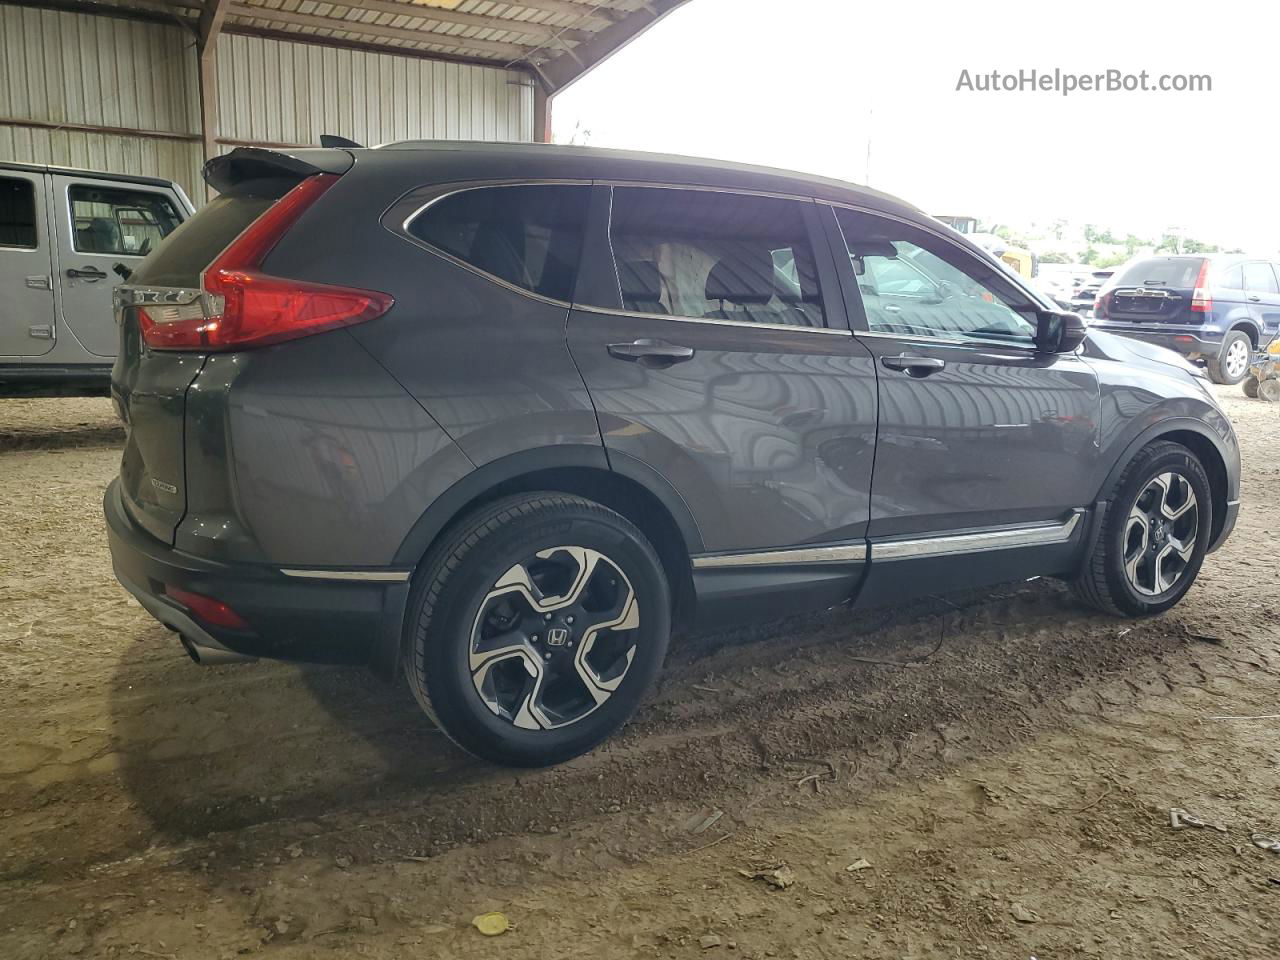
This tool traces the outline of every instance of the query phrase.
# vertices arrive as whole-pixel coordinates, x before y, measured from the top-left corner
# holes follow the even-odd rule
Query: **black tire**
[[[1243,393],[1249,398],[1254,399],[1258,398],[1259,390],[1259,380],[1255,377],[1251,375],[1246,377],[1242,384]]]
[[[1224,385],[1233,385],[1242,381],[1248,373],[1249,365],[1253,350],[1252,343],[1248,335],[1240,330],[1232,330],[1225,335],[1220,351],[1214,356],[1206,358],[1206,368],[1211,380],[1216,383]],[[1243,346],[1245,359],[1242,365],[1229,369],[1228,356],[1232,354],[1232,363],[1238,358],[1241,342]]]
[[[661,667],[668,646],[671,622],[670,589],[659,558],[645,536],[624,517],[598,503],[554,491],[509,496],[481,507],[455,524],[428,554],[416,579],[407,621],[405,672],[416,699],[439,728],[462,749],[493,763],[528,767],[552,765],[585,753],[619,729],[632,716]],[[568,555],[554,550],[567,545],[584,548],[606,558],[596,566],[615,590],[632,588],[639,627],[618,633],[635,651],[627,656],[616,688],[592,708],[588,697],[578,697],[588,713],[547,729],[523,729],[515,721],[542,723],[529,708],[534,695],[525,693],[519,716],[502,716],[496,695],[492,706],[481,697],[481,669],[473,676],[470,662],[477,631],[484,629],[481,617],[501,592],[499,581],[528,559],[551,550],[558,560]],[[540,636],[526,631],[520,635],[538,645],[521,649],[543,651],[549,665],[528,662],[532,657],[517,656],[514,680],[503,681],[509,691],[513,682],[530,682],[536,694],[552,675],[551,630]],[[522,622],[539,613],[516,593],[512,602],[522,610],[510,613]],[[557,638],[556,658],[570,657],[571,640]],[[561,686],[584,681],[558,658],[567,680]],[[581,646],[595,649],[586,639],[587,632],[571,634]],[[575,584],[582,597],[598,588]],[[538,679],[525,681],[521,669],[532,675],[536,666]]]
[[[1169,441],[1156,441],[1141,450],[1124,470],[1107,497],[1108,509],[1103,528],[1091,555],[1087,557],[1080,574],[1071,584],[1074,593],[1084,602],[1103,611],[1125,616],[1143,616],[1157,614],[1174,606],[1194,583],[1208,548],[1213,520],[1211,490],[1204,468],[1194,453],[1180,444]],[[1125,571],[1124,560],[1130,513],[1149,484],[1157,477],[1171,472],[1185,479],[1195,497],[1198,513],[1193,547],[1184,568],[1169,588],[1153,595],[1135,589]]]

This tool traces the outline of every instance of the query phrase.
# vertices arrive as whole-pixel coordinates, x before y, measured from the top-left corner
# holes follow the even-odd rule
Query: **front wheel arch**
[[[1216,545],[1226,520],[1230,481],[1225,457],[1209,428],[1197,420],[1181,419],[1176,421],[1163,421],[1152,426],[1132,440],[1123,453],[1115,462],[1096,493],[1094,501],[1101,500],[1134,458],[1147,446],[1161,440],[1176,442],[1192,451],[1200,461],[1210,481],[1212,505],[1211,544]]]

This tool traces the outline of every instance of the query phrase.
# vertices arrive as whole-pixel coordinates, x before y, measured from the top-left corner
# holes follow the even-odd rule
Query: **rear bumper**
[[[278,568],[255,564],[235,564],[212,561],[177,550],[143,532],[125,512],[116,480],[108,486],[103,503],[115,577],[156,619],[198,645],[246,656],[309,662],[367,664],[386,676],[397,668],[405,607],[409,588],[409,570],[359,571],[294,570],[290,576]],[[249,631],[233,630],[201,622],[164,592],[169,585],[217,599],[231,607],[251,627]]]
[[[1207,330],[1202,327],[1168,324],[1095,321],[1090,324],[1091,328],[1117,335],[1140,340],[1167,348],[1186,356],[1216,355],[1221,349],[1223,335],[1221,331]]]

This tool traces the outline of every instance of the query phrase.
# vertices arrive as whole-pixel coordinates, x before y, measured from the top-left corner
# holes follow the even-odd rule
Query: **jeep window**
[[[571,301],[581,248],[589,194],[588,186],[548,184],[475,188],[448,195],[431,204],[407,225],[408,233],[485,273],[542,296],[563,301]]]
[[[610,235],[623,308],[635,312],[691,318],[820,327],[825,323],[816,267],[799,201],[712,191],[639,187],[614,188]]]
[[[1032,345],[1036,328],[1028,318],[1034,314],[1035,304],[999,280],[999,267],[978,260],[939,237],[899,221],[844,209],[835,209],[866,314],[869,332],[933,338],[991,340]]]
[[[33,183],[24,179],[0,177],[0,246],[34,249],[37,245],[36,215]]]
[[[1244,287],[1248,292],[1273,294],[1280,292],[1277,288],[1276,278],[1270,263],[1264,262],[1252,262],[1244,265]]]
[[[161,240],[175,229],[181,221],[168,198],[155,192],[82,185],[73,185],[68,191],[73,228],[73,244],[76,251],[86,253],[132,256],[145,256],[159,246]]]

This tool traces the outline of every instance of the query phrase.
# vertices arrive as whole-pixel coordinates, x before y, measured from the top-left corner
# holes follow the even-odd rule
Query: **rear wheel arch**
[[[1255,324],[1247,320],[1243,320],[1237,322],[1231,326],[1228,332],[1235,331],[1239,331],[1244,333],[1249,337],[1251,348],[1255,350],[1259,349],[1261,342],[1261,332]]]
[[[690,556],[703,551],[702,539],[691,513],[676,490],[654,470],[630,458],[617,458],[612,466],[602,447],[568,445],[511,455],[477,468],[449,489],[429,507],[402,542],[395,557],[397,563],[417,566],[448,528],[483,505],[508,495],[538,491],[573,494],[609,507],[639,528],[656,549],[670,581],[677,623],[693,610],[693,592]]]

